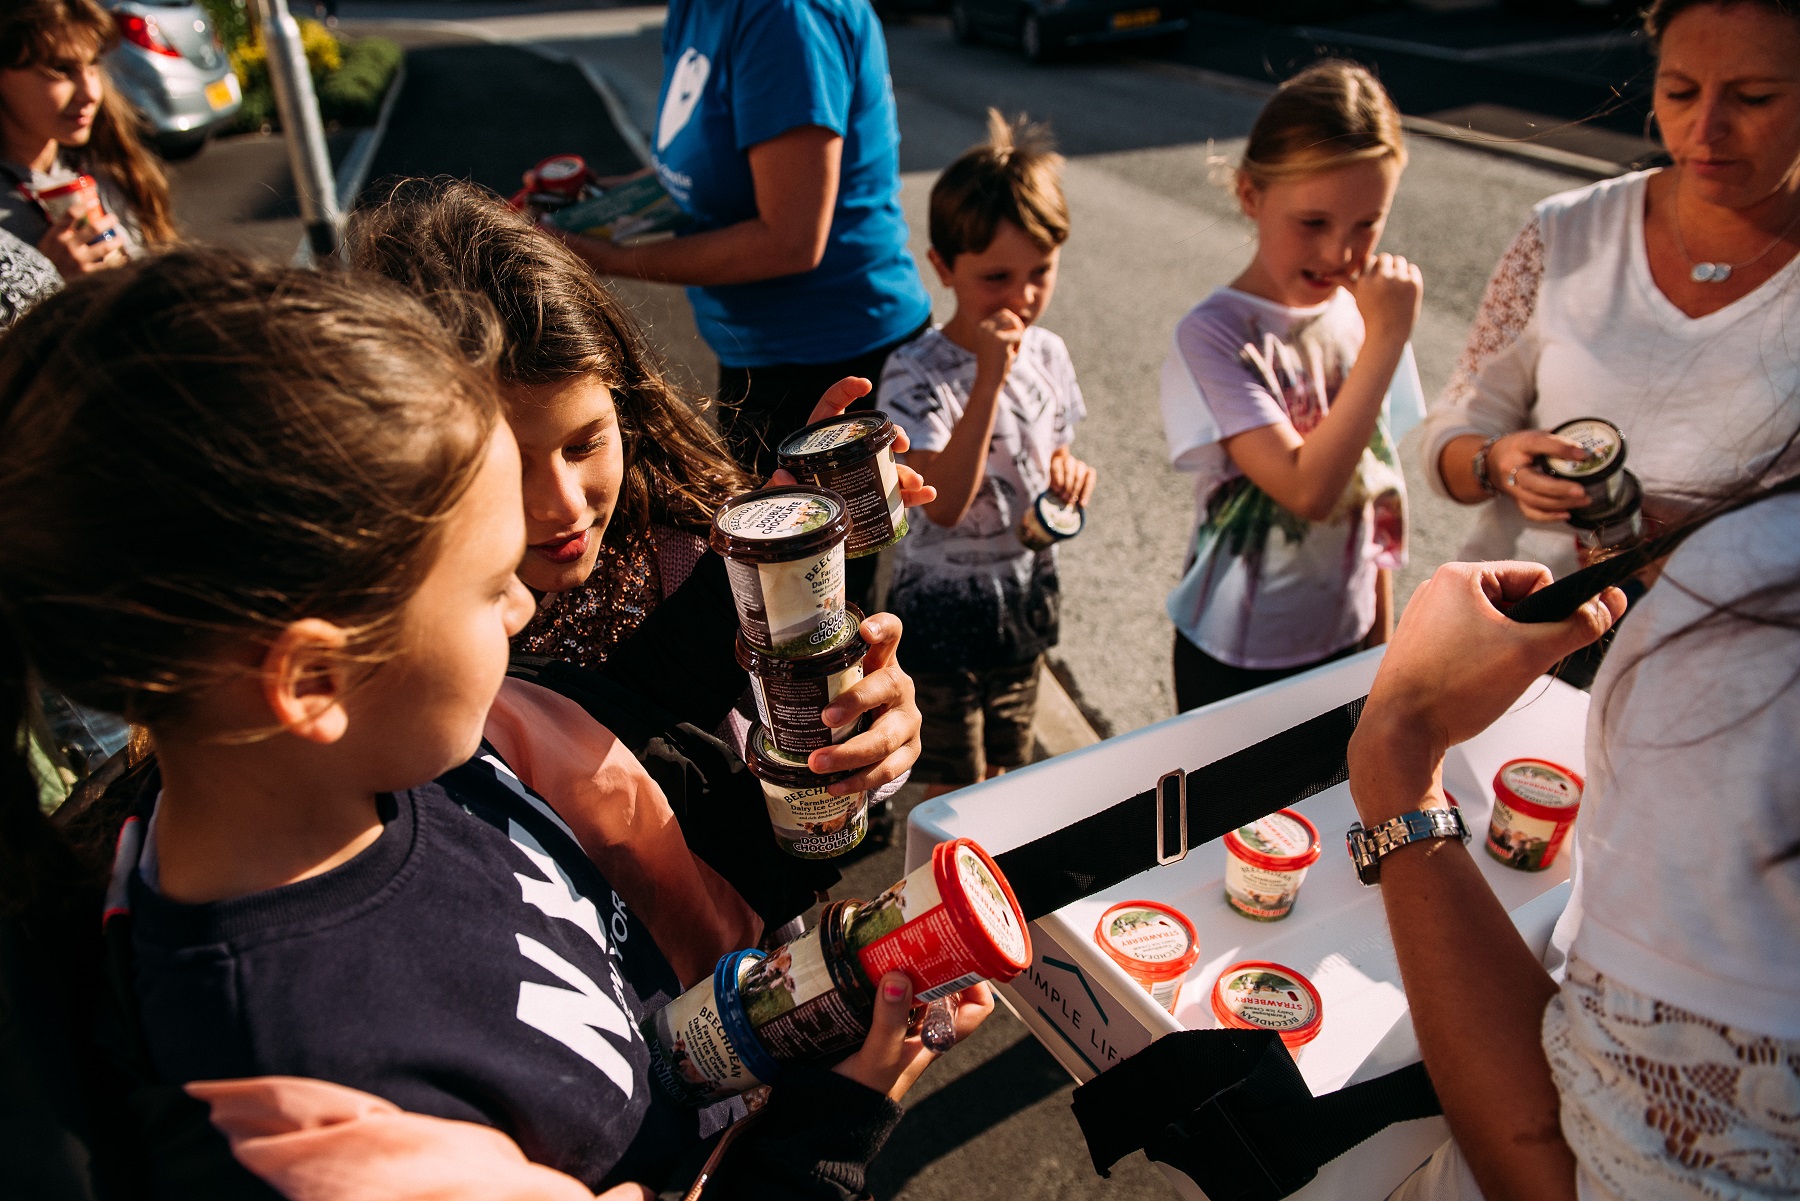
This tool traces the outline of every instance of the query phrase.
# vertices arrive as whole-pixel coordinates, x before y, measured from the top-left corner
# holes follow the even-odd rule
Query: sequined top
[[[542,598],[534,618],[513,640],[514,651],[541,655],[599,670],[616,647],[632,636],[661,602],[673,594],[689,576],[707,548],[697,535],[657,525],[647,534],[603,539],[593,572],[581,586]]]

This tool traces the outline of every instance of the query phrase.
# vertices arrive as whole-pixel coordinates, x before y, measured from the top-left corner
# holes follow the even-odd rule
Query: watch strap
[[[1455,837],[1466,843],[1471,836],[1458,808],[1450,806],[1408,811],[1372,829],[1364,829],[1360,823],[1353,824],[1346,836],[1348,849],[1359,878],[1363,883],[1371,885],[1379,882],[1381,861],[1385,856],[1410,843],[1440,838]]]
[[[1499,494],[1489,475],[1489,457],[1491,449],[1503,435],[1494,435],[1487,438],[1472,459],[1471,468],[1473,476],[1485,493],[1491,496]]]

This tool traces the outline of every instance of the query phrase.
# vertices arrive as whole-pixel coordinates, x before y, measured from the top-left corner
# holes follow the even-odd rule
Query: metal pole
[[[288,10],[287,0],[253,0],[267,54],[266,60],[287,145],[290,167],[297,191],[303,224],[315,263],[336,260],[342,220],[337,202],[335,182],[310,72],[305,56],[298,24]]]

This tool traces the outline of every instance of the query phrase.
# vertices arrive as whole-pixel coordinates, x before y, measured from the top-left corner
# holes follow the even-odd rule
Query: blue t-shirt
[[[900,208],[897,120],[882,29],[868,0],[672,0],[663,30],[664,78],[654,139],[655,167],[664,187],[695,221],[694,230],[716,229],[755,217],[757,211],[747,150],[797,127],[823,126],[844,137],[838,195],[822,262],[810,272],[752,283],[688,289],[700,331],[722,363],[734,367],[830,363],[859,355],[907,336],[929,318],[930,303],[907,247],[907,228]]]

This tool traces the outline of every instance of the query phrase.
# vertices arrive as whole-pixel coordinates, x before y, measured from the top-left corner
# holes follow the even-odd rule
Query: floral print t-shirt
[[[1342,288],[1321,305],[1293,309],[1231,288],[1218,289],[1179,322],[1161,377],[1161,403],[1172,462],[1177,469],[1196,475],[1197,520],[1184,576],[1166,602],[1169,616],[1188,639],[1214,659],[1244,669],[1277,669],[1315,662],[1355,644],[1369,632],[1376,615],[1376,572],[1404,564],[1405,488],[1395,451],[1398,437],[1423,417],[1422,391],[1410,345],[1401,359],[1370,442],[1350,483],[1327,519],[1309,522],[1279,505],[1239,470],[1222,444],[1232,436],[1286,420],[1303,438],[1324,418],[1361,347],[1365,329],[1353,298]]]

